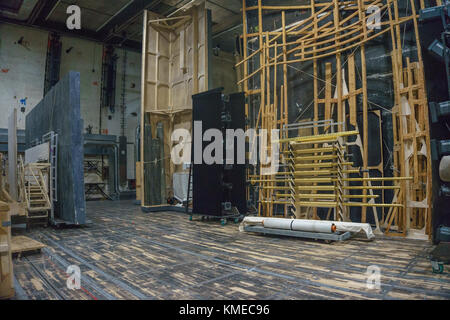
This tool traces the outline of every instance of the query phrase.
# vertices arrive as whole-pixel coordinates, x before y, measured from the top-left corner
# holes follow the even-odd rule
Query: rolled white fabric
[[[266,227],[264,228],[278,229],[300,231],[313,232],[330,233],[334,233],[333,222],[331,221],[307,220],[296,219],[274,218],[253,217],[249,217],[244,219],[244,225],[258,225]]]
[[[333,221],[329,221],[309,220],[301,220],[297,219],[293,221],[292,226],[292,230],[301,231],[311,232],[328,233],[334,233],[336,229],[333,226],[335,225]]]
[[[450,182],[450,156],[444,156],[441,161],[440,164],[439,171],[441,180],[445,182]]]
[[[239,227],[239,231],[242,232],[244,232],[244,227],[249,226],[263,226],[263,219],[265,218],[257,217],[245,217]]]
[[[263,222],[265,218],[261,217],[246,217],[243,221],[244,224],[247,225],[263,225]]]
[[[370,225],[366,223],[338,222],[334,221],[314,220],[289,219],[277,218],[251,217],[246,217],[240,227],[240,231],[244,231],[244,226],[263,226],[264,228],[275,229],[289,230],[309,232],[325,233],[344,232],[348,232],[355,233],[364,232],[368,239],[373,239],[375,236]]]
[[[288,230],[292,230],[291,226],[294,220],[292,219],[272,218],[265,218],[263,221],[263,226],[266,228],[279,229]]]

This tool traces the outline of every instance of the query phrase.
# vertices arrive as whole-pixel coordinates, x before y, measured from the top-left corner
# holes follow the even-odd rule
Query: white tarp
[[[178,201],[182,202],[187,201],[187,191],[188,187],[189,175],[188,173],[175,173],[174,172],[173,177],[174,196]],[[191,186],[191,191],[190,193],[192,194],[192,188]],[[191,185],[192,185],[192,179],[191,181]]]
[[[366,235],[368,239],[373,239],[375,236],[370,225],[371,224],[363,223],[342,222],[333,222],[336,226],[336,231],[339,232],[346,232],[357,233],[364,232]]]

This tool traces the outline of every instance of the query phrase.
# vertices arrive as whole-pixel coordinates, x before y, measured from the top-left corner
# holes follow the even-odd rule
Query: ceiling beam
[[[50,0],[39,0],[34,7],[30,15],[27,20],[27,23],[31,25],[35,23],[36,21],[40,16],[45,7],[49,1]]]
[[[237,15],[231,15],[221,23],[217,24],[213,26],[212,31],[213,36],[217,36],[217,34],[220,34],[227,30],[232,29],[240,25],[242,25],[242,17]]]
[[[105,43],[102,38],[96,33],[92,31],[84,30],[68,30],[65,24],[60,24],[52,22],[48,22],[43,25],[30,25],[25,22],[0,16],[0,23],[3,23],[25,27],[27,28],[43,30],[44,31],[57,33],[63,36],[83,39],[86,40],[105,44],[109,44],[127,49],[134,51],[140,52],[142,46],[140,42],[135,41],[131,40],[127,40],[122,43],[123,39],[121,38],[111,39],[111,42]]]
[[[40,0],[38,4],[33,10],[34,11],[39,4],[42,3],[42,7],[38,9],[40,10],[39,11],[34,18],[34,20],[31,24],[36,24],[43,25],[47,19],[47,18],[54,10],[59,3],[61,1],[57,0]]]
[[[62,0],[39,0],[33,9],[26,23],[10,18],[0,17],[1,22],[18,25],[32,27],[51,32],[56,32],[65,36],[70,36],[117,46],[122,46],[134,50],[140,50],[141,43],[130,39],[133,35],[128,35],[123,32],[127,25],[132,23],[141,13],[145,9],[150,9],[160,4],[163,0],[131,0],[119,11],[113,16],[102,26],[97,31],[84,29],[78,30],[68,30],[65,24],[51,21],[50,17],[59,4],[63,2]]]
[[[155,2],[158,0],[131,0],[128,4],[121,9],[117,14],[113,16],[102,26],[95,31],[102,33],[104,37],[108,35],[112,31],[120,27],[125,23],[133,19],[138,15],[145,9],[146,9]]]
[[[241,17],[241,13],[238,11],[236,11],[224,6],[221,4],[217,3],[212,0],[207,0],[207,3],[210,4],[211,4],[217,7],[227,11],[231,13],[240,17]]]

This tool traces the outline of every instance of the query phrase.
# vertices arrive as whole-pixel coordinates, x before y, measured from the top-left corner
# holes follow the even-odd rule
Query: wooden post
[[[9,212],[9,205],[6,203],[0,201],[0,300],[13,298],[15,293],[14,286],[14,282],[13,267],[11,250],[11,220]]]
[[[147,31],[148,25],[148,11],[144,9],[143,20],[143,32],[142,55],[142,59],[141,86],[142,90],[141,99],[140,140],[140,162],[141,164],[139,172],[141,176],[141,197],[141,205],[144,206],[146,205],[145,200],[145,187],[144,170],[145,166],[144,149],[144,141],[145,135],[144,135],[146,107],[147,97],[147,89],[146,91],[147,83],[147,69],[148,49],[147,45],[148,39]]]
[[[366,59],[365,54],[365,45],[361,45],[360,53],[361,53],[362,84],[363,98],[363,104],[362,108],[363,114],[363,155],[362,153],[363,161],[363,166],[364,170],[368,170],[368,107],[367,84]],[[358,0],[359,10],[359,15],[361,22],[363,25],[363,30],[364,38],[367,39],[367,30],[364,4],[362,0]],[[366,222],[367,209],[363,206],[362,211],[361,222],[364,223]],[[369,177],[369,174],[365,171],[364,176],[365,178]],[[367,190],[363,190],[363,195],[367,195]],[[367,182],[364,182],[362,186],[367,187]],[[366,199],[363,199],[363,203],[366,203]]]
[[[287,73],[288,75],[287,64],[287,53],[286,42],[287,38],[286,31],[286,22],[285,11],[282,11],[282,24],[283,34],[282,38],[283,44],[283,79],[284,87],[283,85],[284,95],[284,109],[282,115],[283,120],[283,124],[286,125],[288,124],[288,80]]]
[[[336,85],[337,93],[337,121],[339,122],[338,129],[340,131],[344,131],[345,125],[341,123],[344,122],[343,113],[342,88],[343,90],[342,75],[342,69],[341,54],[339,51],[336,55]],[[337,32],[335,36],[337,49],[339,50],[339,45],[340,41],[338,38],[339,34],[338,30],[340,29],[339,20],[340,20],[339,15],[340,15],[339,10],[339,5],[338,0],[334,0],[334,14],[333,12],[335,30]]]

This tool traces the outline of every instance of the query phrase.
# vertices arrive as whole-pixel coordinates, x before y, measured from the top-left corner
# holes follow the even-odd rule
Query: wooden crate
[[[13,269],[11,249],[11,223],[9,211],[9,205],[3,202],[0,202],[0,299],[7,299],[12,298],[15,294],[14,288],[13,273]]]

